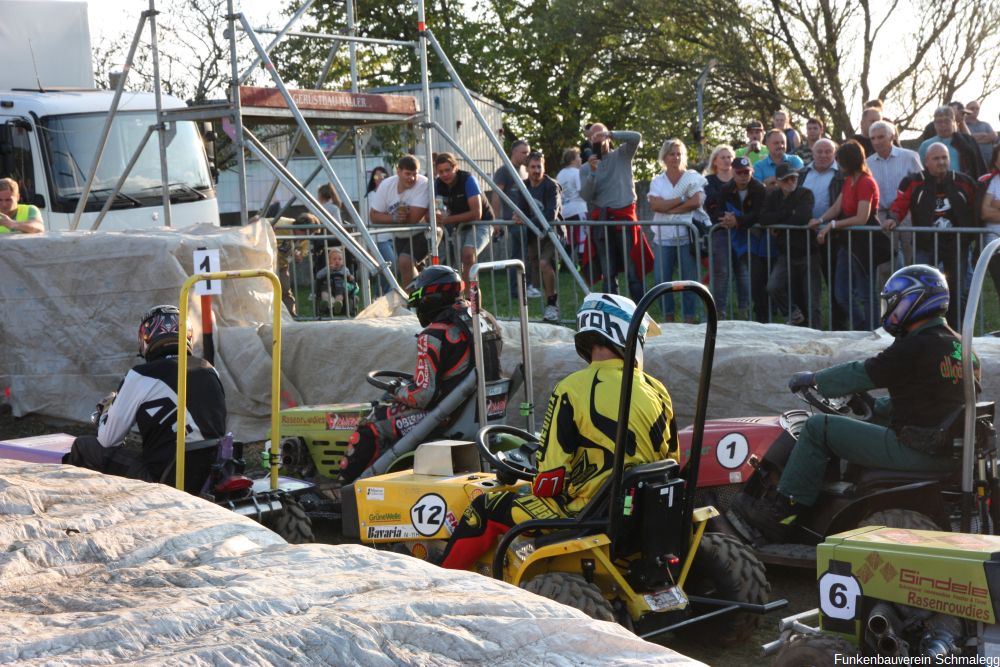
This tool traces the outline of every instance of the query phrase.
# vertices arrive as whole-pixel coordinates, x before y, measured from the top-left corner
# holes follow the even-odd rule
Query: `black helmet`
[[[887,281],[880,295],[882,305],[881,310],[882,325],[886,332],[895,337],[905,336],[909,324],[925,319],[943,316],[948,310],[950,299],[949,288],[945,276],[937,269],[929,265],[917,264],[898,269]]]
[[[142,318],[138,330],[138,354],[148,360],[159,352],[168,347],[178,348],[179,344],[179,335],[180,314],[178,308],[172,305],[160,305],[152,307]],[[186,339],[187,349],[190,353],[193,332],[189,322],[187,326]]]
[[[415,310],[421,325],[426,327],[443,311],[455,303],[460,296],[464,288],[464,284],[459,273],[451,267],[440,265],[434,265],[423,270],[407,288],[409,293],[408,306],[411,310]]]

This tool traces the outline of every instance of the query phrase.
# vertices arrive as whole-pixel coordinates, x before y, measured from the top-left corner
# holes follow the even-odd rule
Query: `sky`
[[[102,39],[125,33],[133,34],[142,12],[148,8],[148,0],[89,0],[88,5],[92,46],[99,44]],[[248,17],[252,26],[261,27],[282,28],[286,20],[281,14],[281,9],[288,4],[287,0],[234,0],[236,10],[241,11]],[[983,99],[980,119],[989,122],[1000,132],[1000,122],[996,122],[1000,111],[1000,92]],[[882,56],[889,61],[898,56],[898,40],[892,39],[891,33],[886,35],[885,43],[891,45],[890,53],[880,54],[875,52],[873,60],[878,63]],[[962,102],[970,102],[978,92],[979,86],[969,85],[956,96]],[[900,10],[898,24],[902,35],[910,29],[907,23],[907,12]],[[158,6],[166,7],[167,2],[159,2]],[[891,106],[887,110],[887,115],[892,116]]]

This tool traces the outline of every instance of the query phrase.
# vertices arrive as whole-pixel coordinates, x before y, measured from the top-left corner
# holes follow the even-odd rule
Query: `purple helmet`
[[[910,324],[924,319],[943,316],[947,312],[950,299],[948,283],[944,275],[937,269],[928,265],[918,264],[898,269],[887,281],[880,295],[882,306],[882,325],[886,332],[895,337],[900,337],[905,335]]]

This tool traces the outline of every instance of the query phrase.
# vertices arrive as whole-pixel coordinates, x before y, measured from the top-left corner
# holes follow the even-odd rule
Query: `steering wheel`
[[[480,429],[476,435],[476,443],[483,458],[493,468],[499,481],[504,484],[512,484],[518,480],[532,481],[537,473],[536,454],[541,445],[536,436],[519,428],[504,425],[489,425]],[[506,439],[502,436],[513,436]]]
[[[413,381],[413,375],[405,372],[388,370],[373,370],[366,374],[366,380],[370,385],[387,392],[394,392],[397,388]]]
[[[824,414],[849,417],[861,421],[870,422],[874,414],[875,400],[868,392],[863,391],[840,397],[828,398],[819,393],[815,387],[805,387],[794,392],[799,398]]]

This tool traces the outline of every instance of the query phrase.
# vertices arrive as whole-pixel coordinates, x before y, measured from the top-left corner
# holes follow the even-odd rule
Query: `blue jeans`
[[[509,237],[509,247],[508,258],[520,260],[525,263],[525,274],[526,282],[530,285],[530,267],[525,259],[526,243],[526,230],[524,225],[513,225],[506,227],[506,232]],[[509,294],[511,298],[516,300],[517,294],[516,271],[513,269],[507,269]]]
[[[866,331],[871,330],[869,300],[869,290],[870,284],[868,272],[859,259],[844,246],[837,250],[834,281],[834,299],[844,312],[849,314],[848,330],[855,330]]]
[[[377,242],[377,246],[381,255],[384,260],[394,267],[397,259],[393,239],[386,239]],[[389,281],[380,272],[379,277],[379,283],[381,291],[383,295],[388,293],[390,289]],[[404,284],[402,287],[406,287]]]
[[[711,275],[710,282],[711,292],[717,308],[720,320],[730,318],[729,305],[730,281],[735,281],[734,290],[739,313],[745,313],[749,304],[750,286],[748,265],[740,258],[732,247],[730,231],[721,228],[711,231],[711,254],[710,259]]]
[[[654,268],[657,283],[666,282],[672,280],[675,268],[679,271],[680,279],[698,281],[698,273],[693,248],[689,242],[683,245],[677,246],[654,244],[655,255]],[[691,321],[695,318],[696,306],[696,296],[691,292],[684,292],[682,296],[682,310],[685,321]],[[661,304],[665,318],[669,320],[673,318],[675,309],[674,294],[670,293],[661,299]]]

